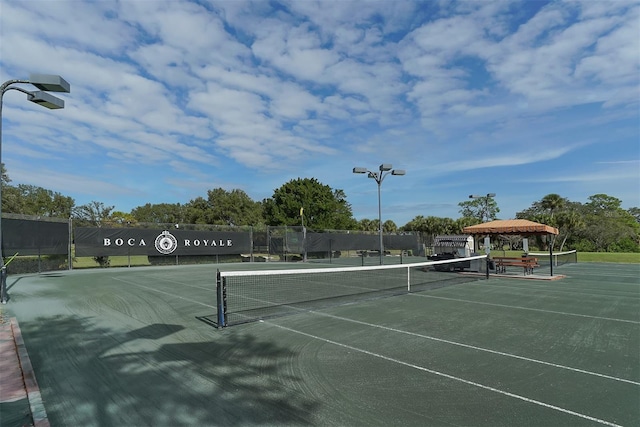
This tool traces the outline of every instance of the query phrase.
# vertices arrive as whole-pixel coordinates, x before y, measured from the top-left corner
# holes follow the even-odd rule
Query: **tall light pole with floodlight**
[[[486,213],[486,220],[488,221],[491,219],[489,213],[489,203],[490,199],[491,199],[497,195],[494,193],[489,193],[485,195],[484,196],[478,195],[469,195],[470,200],[471,199],[479,199],[483,200],[484,204],[484,208],[482,212],[482,216],[481,221],[485,221],[484,217]]]
[[[64,108],[64,101],[61,99],[49,94],[48,92],[59,92],[70,93],[70,84],[61,77],[57,75],[35,74],[31,74],[28,80],[15,79],[6,81],[0,85],[0,166],[2,163],[2,113],[3,97],[6,92],[10,90],[15,90],[26,94],[28,100],[50,109],[59,109]],[[0,299],[3,304],[7,303],[6,286],[6,267],[4,263],[2,247],[2,186],[0,182],[0,295]],[[29,84],[36,87],[38,91],[29,91],[23,88],[12,86],[16,84]]]
[[[378,190],[378,206],[379,236],[380,265],[383,265],[384,248],[383,243],[381,207],[381,185],[385,177],[390,174],[392,175],[401,176],[406,174],[405,170],[393,169],[392,164],[381,164],[378,171],[376,172],[371,171],[366,168],[358,167],[353,167],[353,173],[360,174],[368,174],[368,178],[372,178],[376,181]]]

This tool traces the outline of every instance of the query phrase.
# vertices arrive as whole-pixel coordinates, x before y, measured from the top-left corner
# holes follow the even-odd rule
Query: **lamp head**
[[[36,91],[28,93],[28,100],[50,109],[60,109],[64,108],[64,100],[58,98],[43,91]]]
[[[359,167],[354,167],[353,169],[353,173],[362,174],[366,173],[369,171],[365,168]]]
[[[379,169],[381,172],[388,171],[392,169],[392,165],[390,164],[381,164],[379,167]]]
[[[63,92],[70,93],[70,84],[64,80],[61,76],[56,75],[36,74],[31,74],[29,79],[29,83],[33,85],[39,89],[43,91],[58,92]]]

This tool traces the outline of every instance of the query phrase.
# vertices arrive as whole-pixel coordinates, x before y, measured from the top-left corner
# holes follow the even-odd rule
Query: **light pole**
[[[6,81],[0,86],[0,166],[2,163],[1,157],[2,149],[2,113],[3,97],[6,92],[10,90],[16,90],[27,95],[28,100],[50,109],[59,109],[64,108],[64,101],[46,92],[70,92],[70,85],[61,77],[57,75],[35,74],[31,74],[28,80],[15,79]],[[4,263],[2,247],[2,226],[1,222],[2,214],[2,186],[0,182],[0,299],[3,304],[7,303],[6,284],[6,267]],[[15,84],[30,84],[40,90],[37,91],[29,91],[22,88],[11,86]]]
[[[484,209],[482,215],[481,221],[484,221],[485,212],[487,217],[487,222],[490,218],[489,213],[489,200],[497,195],[494,193],[488,193],[484,196],[476,195],[469,195],[469,199],[482,199],[484,202]],[[486,240],[490,237],[485,237],[485,252],[487,256],[486,261],[486,278],[489,279],[489,270],[490,262],[489,258],[490,250],[490,241]]]
[[[481,222],[482,221],[484,221],[485,213],[486,215],[486,220],[488,221],[490,220],[489,211],[489,200],[497,195],[494,193],[489,193],[484,196],[476,195],[469,195],[470,200],[471,199],[482,199],[484,202],[484,208],[482,212]]]
[[[383,243],[381,205],[381,185],[385,177],[390,174],[392,175],[401,176],[406,174],[405,170],[391,169],[393,168],[391,164],[381,164],[377,172],[370,171],[366,168],[358,167],[353,167],[353,173],[360,174],[368,174],[368,178],[372,178],[376,181],[378,189],[378,205],[379,235],[380,266],[383,264],[384,248]]]

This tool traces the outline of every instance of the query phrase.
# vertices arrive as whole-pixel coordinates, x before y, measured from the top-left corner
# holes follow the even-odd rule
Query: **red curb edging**
[[[50,425],[42,399],[33,368],[16,318],[14,317],[10,319],[13,338],[16,346],[18,357],[22,372],[32,417],[35,427],[50,427]]]

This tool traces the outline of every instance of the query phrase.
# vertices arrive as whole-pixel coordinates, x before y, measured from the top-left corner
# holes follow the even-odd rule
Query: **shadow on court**
[[[175,335],[185,329],[182,325],[156,323],[123,333],[95,325],[94,318],[75,316],[38,317],[21,325],[42,390],[48,416],[52,426],[73,425],[123,426],[142,425],[220,425],[311,424],[311,418],[317,403],[307,400],[294,390],[299,387],[299,379],[282,370],[296,354],[290,350],[248,334],[216,335],[211,342],[176,342]]]

